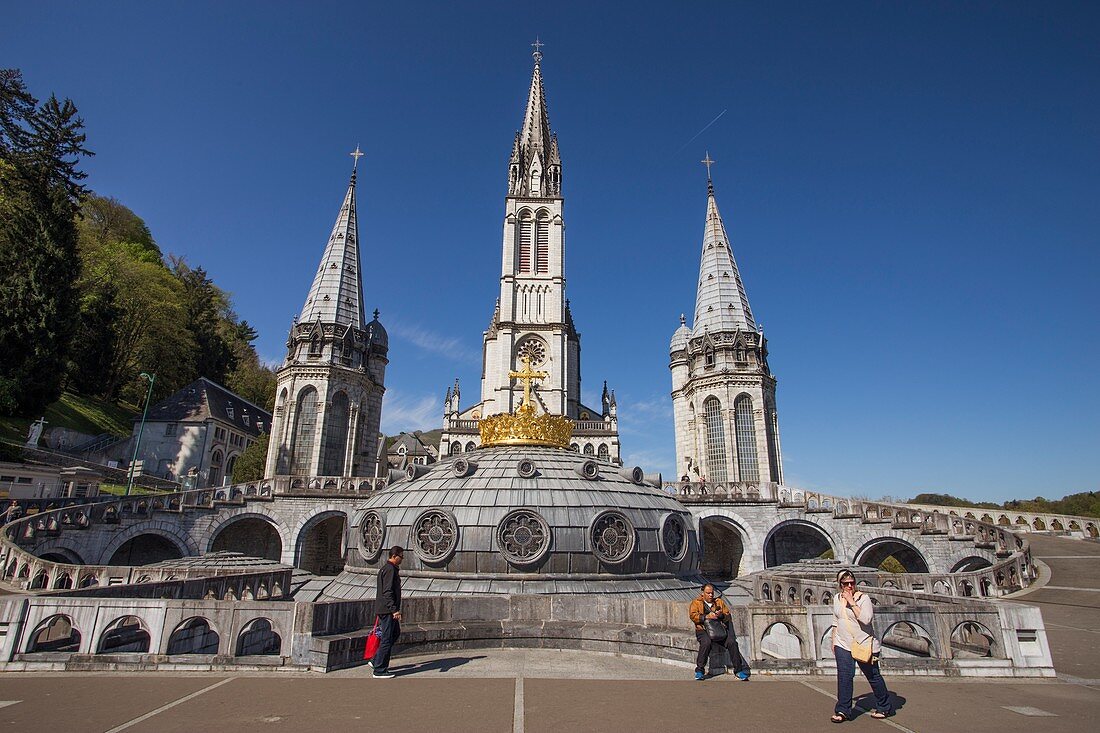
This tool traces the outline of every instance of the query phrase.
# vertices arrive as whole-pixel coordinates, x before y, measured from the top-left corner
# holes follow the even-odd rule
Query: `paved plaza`
[[[374,681],[364,667],[323,675],[291,673],[6,674],[0,677],[0,731],[211,733],[246,730],[301,731],[358,730],[401,731],[661,731],[700,730],[717,725],[725,729],[752,730],[786,729],[829,730],[834,678],[828,676],[784,677],[755,676],[745,684],[728,675],[695,683],[688,660],[681,666],[570,650],[472,650],[394,659],[395,679]],[[1100,543],[1032,535],[1036,558],[1051,569],[1045,586],[1016,599],[1041,606],[1059,678],[1055,680],[966,680],[886,675],[898,707],[897,715],[883,722],[861,715],[841,729],[963,732],[1074,731],[1093,729],[1100,710]],[[857,678],[856,694],[867,694],[866,684]]]

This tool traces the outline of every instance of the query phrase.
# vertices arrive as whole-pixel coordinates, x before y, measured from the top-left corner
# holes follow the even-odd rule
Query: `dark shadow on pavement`
[[[471,661],[475,660],[486,659],[484,655],[479,656],[463,657],[454,657],[435,659],[417,663],[397,666],[393,666],[390,670],[399,676],[435,670],[440,672],[445,673],[454,668],[466,664]]]
[[[875,701],[873,693],[866,693],[856,698],[853,707],[852,720],[854,720],[862,715],[875,709]],[[907,699],[891,691],[889,694],[891,711],[888,715],[893,716],[906,704]]]

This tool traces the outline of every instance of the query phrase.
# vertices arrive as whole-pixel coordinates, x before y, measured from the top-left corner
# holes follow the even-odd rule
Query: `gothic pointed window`
[[[307,387],[299,394],[295,415],[295,420],[291,450],[290,470],[293,475],[309,475],[312,456],[315,441],[317,414],[317,390],[312,387]]]
[[[706,478],[712,482],[721,483],[727,481],[727,462],[721,405],[718,399],[710,396],[703,404],[706,427]]]
[[[597,455],[603,460],[609,460],[609,447],[605,444],[600,444]]]
[[[322,458],[321,474],[329,476],[343,476],[349,425],[349,401],[346,393],[341,391],[334,395],[325,414],[325,424],[323,440],[324,448]]]
[[[753,410],[751,398],[747,395],[741,395],[735,402],[735,427],[736,431],[738,460],[740,468],[740,480],[744,482],[756,482],[760,480],[759,473],[755,426],[753,416]]]
[[[549,265],[549,214],[545,211],[541,211],[536,222],[535,251],[535,271],[540,274],[544,274],[548,273]]]
[[[529,211],[523,211],[517,223],[517,233],[519,256],[519,272],[531,272],[532,264],[532,252],[533,222]]]

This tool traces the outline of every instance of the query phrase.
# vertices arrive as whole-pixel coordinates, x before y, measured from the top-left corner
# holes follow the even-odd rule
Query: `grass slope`
[[[117,404],[94,398],[65,392],[60,399],[47,407],[44,414],[48,427],[63,427],[91,435],[97,435],[105,433],[121,436],[129,434],[132,430],[132,419],[137,416],[136,409],[129,405]],[[0,439],[22,443],[26,438],[30,424],[34,420],[9,416],[0,416]]]

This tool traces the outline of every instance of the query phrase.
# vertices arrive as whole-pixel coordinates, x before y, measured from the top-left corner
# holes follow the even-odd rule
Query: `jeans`
[[[704,672],[712,645],[716,643],[725,647],[728,651],[733,669],[737,671],[748,671],[748,666],[740,653],[733,630],[727,625],[728,630],[725,639],[717,641],[711,639],[706,631],[696,631],[696,635],[699,646],[696,662],[696,672]]]
[[[389,666],[392,649],[400,634],[400,622],[394,618],[393,614],[381,614],[379,618],[380,644],[372,662],[375,674],[389,672]]]
[[[852,656],[850,651],[837,645],[834,650],[837,667],[837,702],[835,708],[836,713],[851,717],[853,701],[853,683],[855,668],[857,664],[870,684],[876,700],[875,709],[885,714],[890,713],[889,693],[881,675],[876,655],[873,662],[857,662]]]

